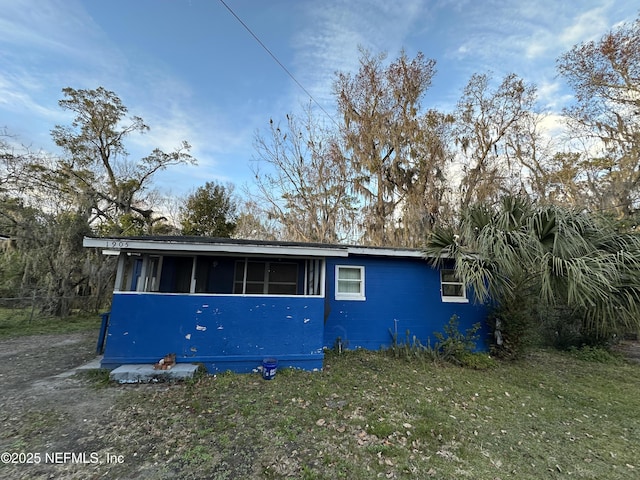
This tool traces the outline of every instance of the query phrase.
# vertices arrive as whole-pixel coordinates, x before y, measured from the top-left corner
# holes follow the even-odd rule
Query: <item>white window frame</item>
[[[366,300],[365,291],[365,266],[343,265],[335,265],[335,300],[351,300],[362,301]],[[358,281],[360,284],[359,292],[355,293],[349,293],[339,292],[340,269],[360,270],[360,278]]]
[[[466,295],[466,286],[463,282],[459,280],[455,281],[443,281],[443,272],[456,272],[452,269],[443,269],[439,271],[440,279],[440,290],[442,302],[455,303],[468,303],[469,301]],[[462,287],[462,295],[458,296],[444,296],[444,285],[454,285]]]

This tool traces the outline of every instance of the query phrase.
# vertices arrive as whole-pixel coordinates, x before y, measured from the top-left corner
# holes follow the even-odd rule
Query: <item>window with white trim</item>
[[[468,302],[466,295],[466,289],[464,284],[457,276],[454,269],[444,269],[440,271],[441,287],[441,296],[443,302],[457,302],[464,303]]]
[[[335,296],[337,300],[365,300],[365,271],[363,266],[338,266],[336,268],[336,281]]]

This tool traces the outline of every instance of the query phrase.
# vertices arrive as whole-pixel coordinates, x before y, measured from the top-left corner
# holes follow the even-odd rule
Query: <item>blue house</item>
[[[240,372],[251,372],[267,357],[277,358],[279,366],[314,370],[323,368],[324,349],[340,344],[344,348],[380,349],[391,345],[394,331],[402,341],[407,331],[424,343],[436,331],[441,331],[453,315],[457,315],[462,331],[485,319],[486,312],[483,306],[474,303],[471,294],[456,277],[451,267],[439,269],[432,267],[419,250],[285,242],[272,242],[194,237],[148,237],[96,238],[86,237],[83,246],[103,249],[104,253],[118,255],[117,271],[102,363],[102,368],[114,368],[123,364],[152,364],[169,353],[176,353],[176,362],[201,363],[212,373],[229,370]]]

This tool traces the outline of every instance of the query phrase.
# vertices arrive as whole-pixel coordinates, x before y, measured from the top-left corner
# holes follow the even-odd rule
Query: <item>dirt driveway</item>
[[[109,429],[109,416],[117,400],[126,390],[121,388],[96,388],[96,384],[87,377],[76,375],[73,369],[95,358],[96,333],[76,333],[61,335],[41,335],[0,340],[0,453],[2,457],[0,465],[0,478],[13,479],[48,479],[131,478],[122,475],[127,453],[114,451],[105,434]]]

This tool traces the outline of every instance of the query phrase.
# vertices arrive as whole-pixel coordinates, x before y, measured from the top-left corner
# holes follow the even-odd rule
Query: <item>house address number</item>
[[[113,240],[111,241],[107,241],[107,247],[110,248],[126,248],[129,246],[127,241],[117,241]]]

